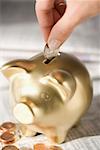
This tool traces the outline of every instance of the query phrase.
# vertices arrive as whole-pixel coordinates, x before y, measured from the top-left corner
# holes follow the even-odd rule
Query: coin
[[[12,122],[4,122],[1,126],[2,129],[4,130],[15,131],[16,129],[16,124]]]
[[[55,49],[50,49],[48,45],[47,43],[44,48],[44,57],[46,58],[47,62],[44,63],[48,63],[57,56],[59,55],[59,48]]]
[[[38,143],[34,145],[34,150],[47,150],[47,148],[45,144],[41,143]]]
[[[62,150],[62,148],[57,146],[50,146],[48,150]]]
[[[10,145],[3,147],[2,150],[19,150],[16,146],[12,145]]]
[[[0,137],[1,141],[6,144],[13,143],[15,142],[15,138],[14,134],[7,131],[3,133]]]

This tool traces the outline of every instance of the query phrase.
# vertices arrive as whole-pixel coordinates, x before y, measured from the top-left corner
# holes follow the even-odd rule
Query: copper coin
[[[47,148],[45,144],[41,143],[38,143],[34,145],[34,150],[47,150]]]
[[[15,138],[14,134],[7,131],[3,133],[0,137],[1,141],[7,144],[7,143],[12,142],[16,141],[15,140]]]
[[[50,146],[48,150],[62,150],[62,148],[57,146]]]
[[[10,145],[3,147],[2,150],[19,150],[16,146],[12,145]]]
[[[16,124],[12,122],[6,122],[2,124],[1,127],[3,130],[7,130],[14,131],[16,128]]]

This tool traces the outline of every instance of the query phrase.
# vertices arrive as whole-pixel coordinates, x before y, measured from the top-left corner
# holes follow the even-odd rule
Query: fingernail
[[[59,48],[61,44],[61,42],[57,40],[53,39],[51,40],[49,40],[48,43],[49,48],[53,51],[57,49],[59,49]]]
[[[57,3],[55,6],[56,9],[61,16],[63,16],[64,13],[66,9],[66,5],[65,2],[59,2],[61,3]]]

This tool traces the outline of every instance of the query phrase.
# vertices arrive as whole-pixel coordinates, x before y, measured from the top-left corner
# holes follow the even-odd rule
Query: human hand
[[[44,35],[44,38],[50,49],[54,50],[60,47],[62,44],[69,36],[76,26],[82,22],[86,19],[90,17],[94,16],[100,13],[100,0],[67,0],[66,4],[64,0],[37,0],[36,3],[36,12],[39,23],[41,28]]]

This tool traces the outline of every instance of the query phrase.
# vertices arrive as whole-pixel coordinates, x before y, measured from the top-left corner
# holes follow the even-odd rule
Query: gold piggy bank
[[[8,63],[4,65],[1,69],[4,75],[8,78],[10,82],[10,86],[11,104],[14,116],[15,116],[16,120],[23,124],[28,125],[32,127],[34,131],[38,132],[43,133],[50,139],[54,142],[60,143],[64,142],[67,133],[80,119],[84,115],[88,109],[91,103],[92,95],[92,90],[91,81],[87,70],[81,62],[75,57],[65,53],[59,53],[59,55],[51,60],[45,60],[43,53],[40,54],[28,60],[20,59],[22,60],[15,60]]]

